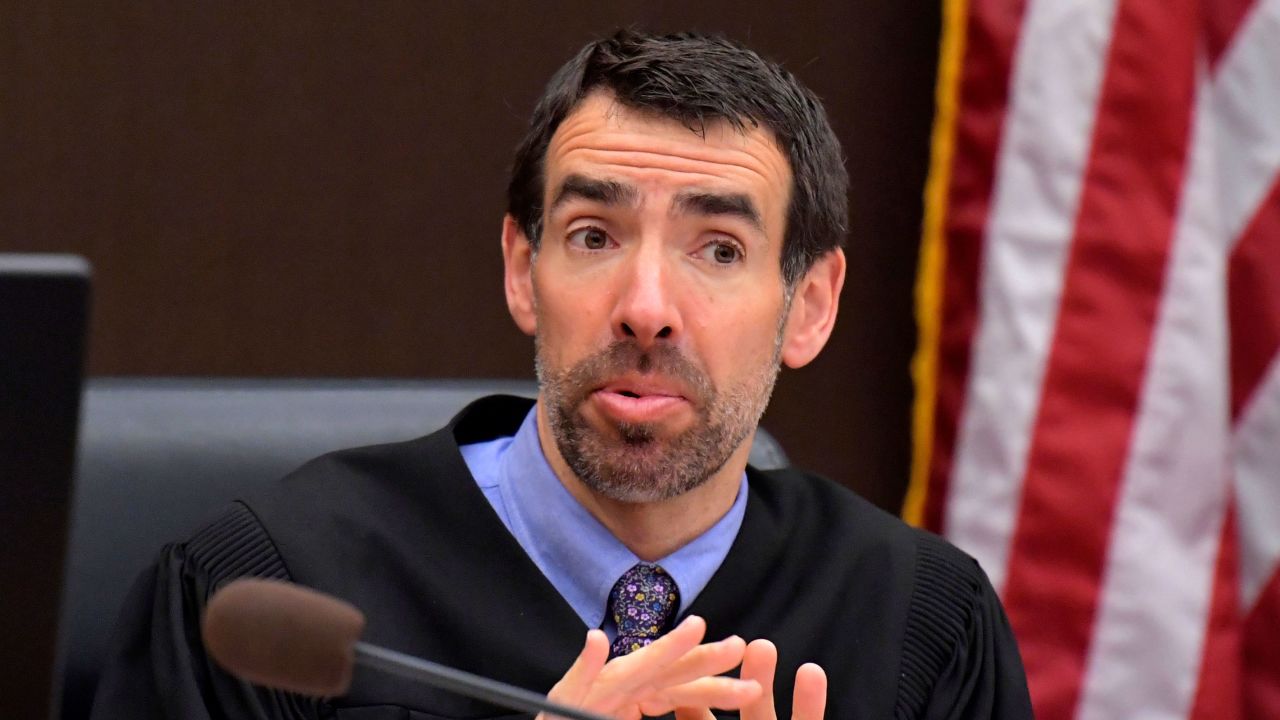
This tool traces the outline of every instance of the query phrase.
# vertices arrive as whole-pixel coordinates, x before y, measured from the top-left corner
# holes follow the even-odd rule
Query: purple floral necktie
[[[624,573],[614,586],[609,597],[609,608],[618,630],[618,634],[611,647],[611,655],[615,657],[625,655],[650,644],[670,628],[679,606],[678,590],[674,581],[668,573],[659,566],[639,563]]]

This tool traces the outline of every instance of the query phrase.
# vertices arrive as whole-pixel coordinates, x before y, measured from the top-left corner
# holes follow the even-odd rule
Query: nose
[[[657,253],[639,253],[622,267],[619,282],[619,294],[612,314],[611,323],[615,339],[630,339],[645,349],[660,341],[676,340],[682,331],[681,318],[670,282],[670,274]]]

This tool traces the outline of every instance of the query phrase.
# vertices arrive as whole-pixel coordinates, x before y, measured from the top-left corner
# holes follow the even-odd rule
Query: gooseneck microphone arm
[[[357,664],[416,681],[441,689],[518,711],[544,712],[570,720],[608,720],[599,715],[551,701],[543,695],[501,682],[381,647],[358,641],[354,647],[354,659]]]
[[[230,673],[250,683],[311,696],[324,697],[344,695],[349,687],[355,663],[517,711],[543,712],[570,720],[609,720],[599,715],[549,700],[543,695],[474,674],[359,641],[365,622],[363,614],[351,604],[308,588],[280,581],[248,578],[236,580],[218,590],[209,601],[202,622],[202,634],[207,652]]]

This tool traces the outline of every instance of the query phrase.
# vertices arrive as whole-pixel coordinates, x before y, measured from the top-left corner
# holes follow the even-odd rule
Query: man
[[[779,67],[728,41],[689,35],[655,37],[624,32],[586,47],[553,77],[517,153],[502,234],[507,303],[518,327],[536,338],[538,402],[488,397],[463,410],[446,429],[412,442],[339,452],[312,462],[260,496],[246,499],[186,543],[170,546],[134,590],[95,706],[96,717],[203,717],[474,718],[506,716],[495,708],[362,670],[347,696],[321,702],[251,687],[227,676],[204,655],[197,629],[202,604],[221,583],[244,574],[291,580],[348,599],[367,613],[367,640],[527,687],[614,717],[667,714],[703,720],[716,708],[738,712],[747,720],[898,717],[1019,718],[1031,715],[1018,653],[998,601],[975,563],[935,537],[908,528],[831,482],[792,470],[765,473],[746,467],[750,443],[781,363],[798,368],[814,358],[830,336],[846,267],[842,248],[847,182],[837,142],[815,97]]]

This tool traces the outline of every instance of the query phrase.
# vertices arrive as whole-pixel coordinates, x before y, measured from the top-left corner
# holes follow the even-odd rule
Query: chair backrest
[[[229,501],[256,485],[277,479],[309,459],[334,449],[413,438],[443,426],[465,404],[484,395],[503,393],[533,397],[537,389],[531,381],[491,380],[444,380],[436,381],[173,379],[95,379],[86,383],[60,633],[62,668],[62,718],[77,720],[87,717],[99,671],[118,609],[131,583],[165,543],[185,537]],[[786,458],[778,444],[761,429],[752,447],[751,464],[764,469],[786,466]]]

